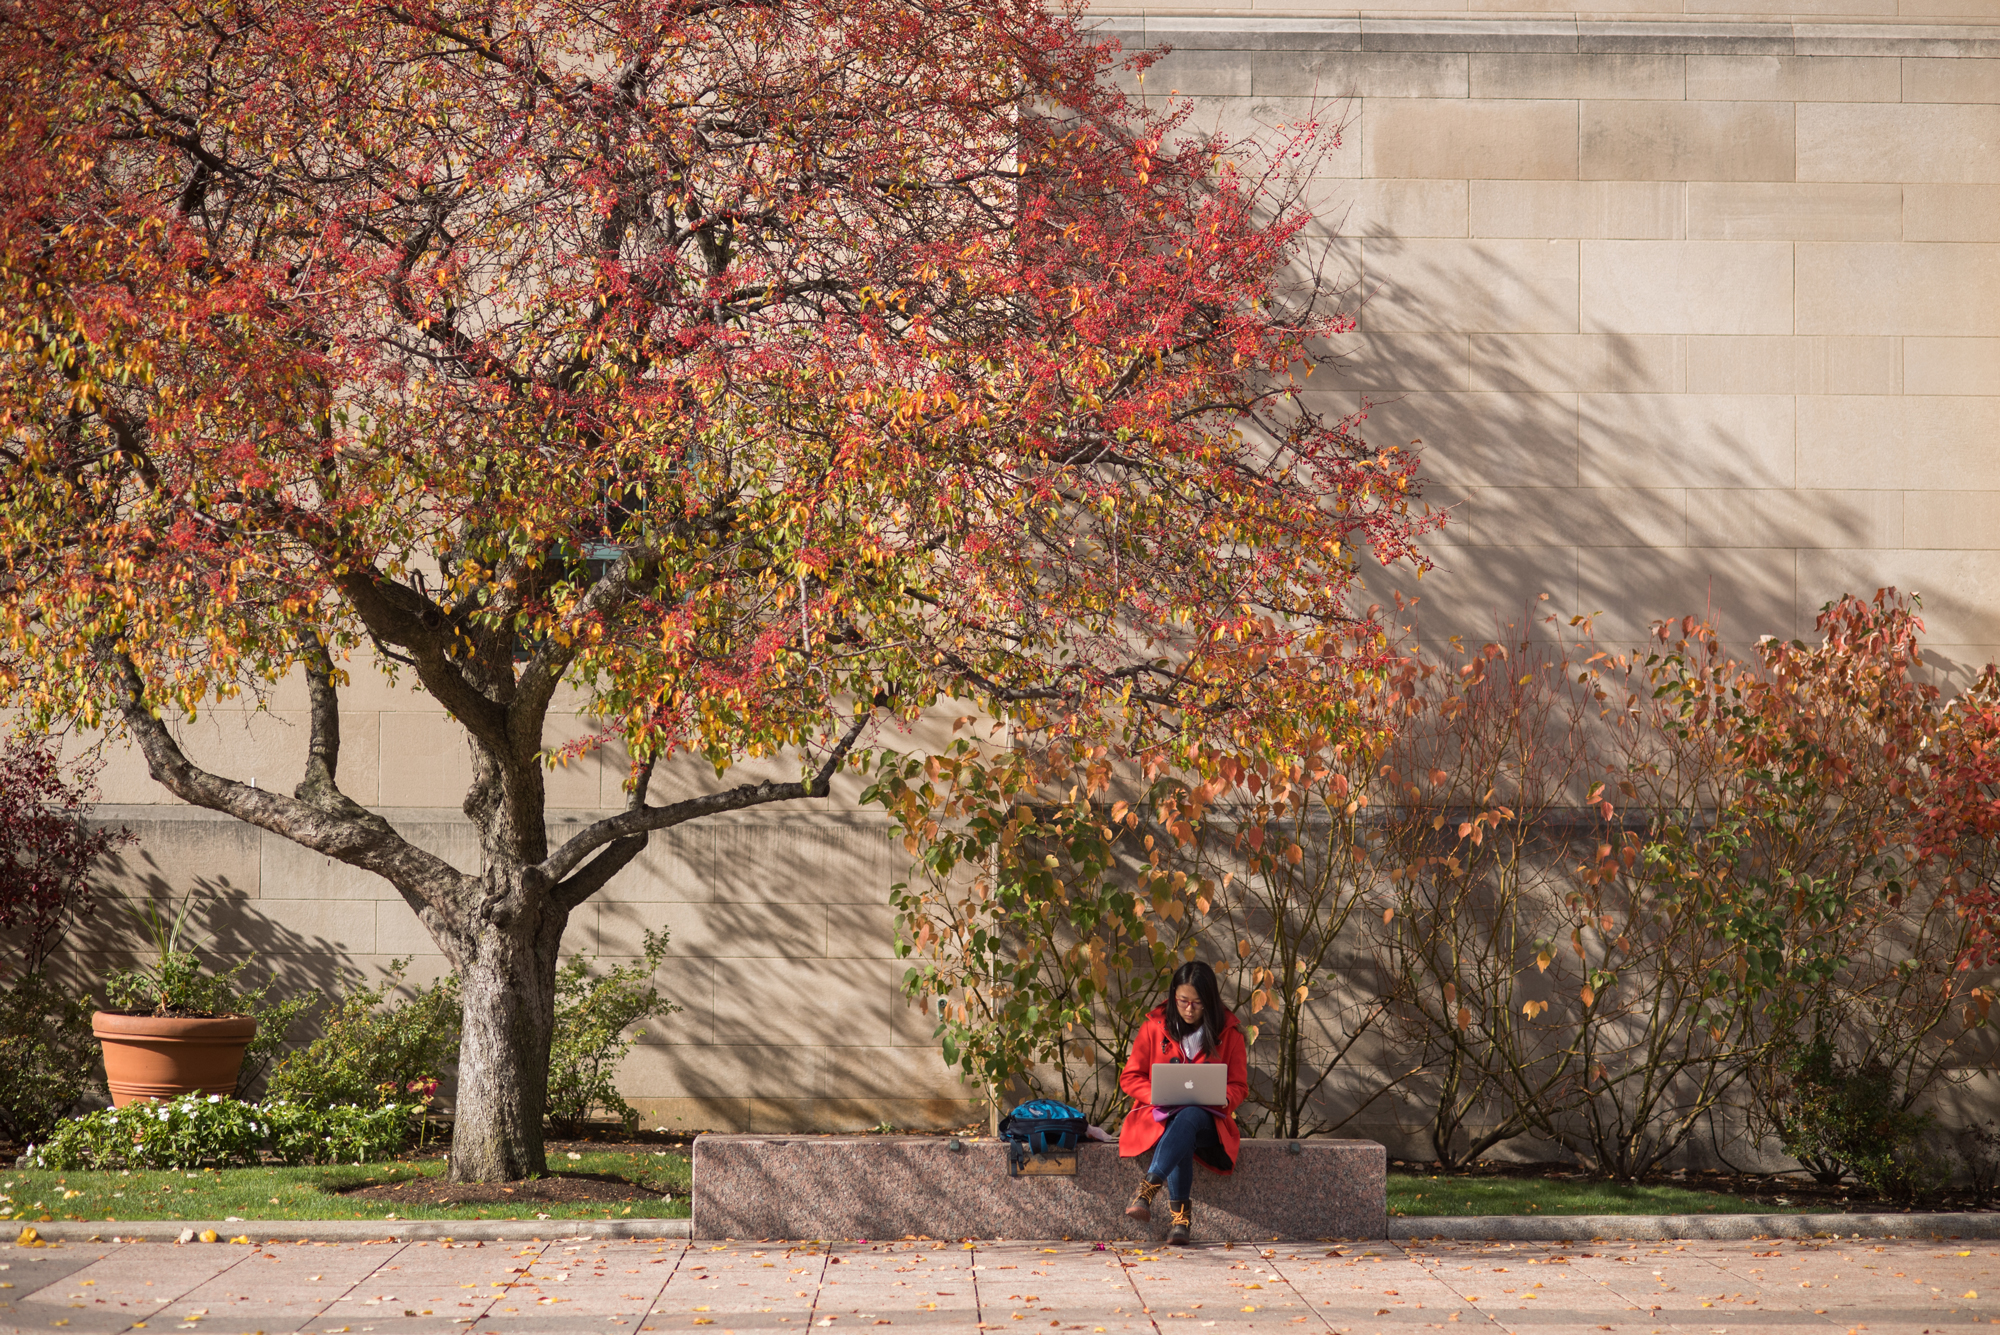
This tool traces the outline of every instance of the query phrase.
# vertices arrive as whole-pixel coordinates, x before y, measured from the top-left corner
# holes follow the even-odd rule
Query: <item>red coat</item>
[[[1164,1134],[1164,1124],[1154,1119],[1151,1103],[1151,1069],[1155,1061],[1186,1062],[1180,1043],[1167,1032],[1164,1006],[1153,1010],[1136,1035],[1130,1057],[1121,1074],[1121,1087],[1135,1102],[1121,1128],[1119,1143],[1120,1156],[1131,1157],[1146,1153]],[[1241,1133],[1233,1114],[1248,1095],[1246,1044],[1234,1013],[1225,1013],[1218,1053],[1204,1052],[1197,1060],[1203,1063],[1220,1061],[1227,1064],[1227,1109],[1213,1113],[1226,1165],[1203,1160],[1204,1165],[1223,1174],[1232,1171],[1240,1147]]]

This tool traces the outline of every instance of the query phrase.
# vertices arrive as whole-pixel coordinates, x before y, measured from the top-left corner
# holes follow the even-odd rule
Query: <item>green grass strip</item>
[[[1663,1184],[1632,1185],[1600,1181],[1412,1174],[1391,1172],[1388,1178],[1388,1211],[1391,1216],[1621,1215],[1769,1213],[1799,1213],[1798,1207],[1775,1206],[1720,1192]]]
[[[605,1174],[674,1194],[671,1200],[650,1199],[631,1203],[559,1203],[524,1200],[519,1204],[466,1204],[447,1208],[339,1195],[339,1189],[441,1176],[444,1164],[436,1160],[327,1167],[269,1167],[190,1171],[0,1171],[0,1218],[11,1222],[181,1220],[240,1220],[461,1219],[513,1219],[688,1218],[691,1165],[688,1155],[676,1153],[583,1152],[579,1155],[553,1154],[554,1171]]]

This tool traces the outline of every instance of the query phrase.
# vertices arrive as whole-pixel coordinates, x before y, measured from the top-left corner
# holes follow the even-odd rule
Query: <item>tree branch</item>
[[[350,563],[336,582],[374,640],[408,649],[410,660],[427,692],[466,727],[473,736],[495,754],[509,754],[506,711],[477,689],[450,656],[446,612],[432,600],[408,586],[385,579],[365,563]]]
[[[767,782],[749,784],[663,806],[639,806],[597,822],[572,837],[540,864],[539,870],[554,884],[571,874],[590,852],[613,842],[712,815],[782,801],[827,796],[833,778],[874,716],[872,708],[859,714],[810,781],[778,784]]]
[[[337,775],[341,739],[337,693],[332,680],[332,662],[323,641],[310,636],[302,661],[308,690],[310,730],[304,778],[293,792],[296,798],[316,806],[335,808],[347,800],[338,790]]]
[[[97,658],[111,680],[116,707],[146,759],[151,776],[184,802],[227,814],[350,865],[385,877],[408,898],[428,899],[424,892],[442,886],[456,888],[468,878],[444,861],[408,843],[384,819],[350,802],[345,809],[334,810],[220,777],[195,765],[145,700],[144,681],[129,655],[107,642],[98,643]]]
[[[650,831],[643,831],[636,834],[614,839],[587,864],[553,887],[551,892],[566,911],[573,910],[605,885],[648,845]],[[626,811],[644,810],[649,786],[656,762],[649,758],[638,769]]]

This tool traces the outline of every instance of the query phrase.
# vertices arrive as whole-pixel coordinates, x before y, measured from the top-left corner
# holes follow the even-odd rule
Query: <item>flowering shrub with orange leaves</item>
[[[941,822],[932,845],[961,855],[905,900],[914,992],[945,1001],[946,1049],[995,1083],[1016,1076],[1087,1093],[1109,1112],[1118,1100],[1105,1078],[1174,961],[1197,954],[1215,964],[1253,1040],[1251,1122],[1278,1135],[1329,1129],[1383,1107],[1445,1162],[1464,1162],[1523,1134],[1549,1139],[1604,1174],[1636,1179],[1706,1132],[1778,1143],[1823,1177],[1898,1171],[1914,1150],[1870,1148],[1819,1127],[1805,1072],[1837,1070],[1876,1082],[1901,1127],[1923,1124],[1914,1108],[1976,1063],[1966,1038],[1986,1021],[1979,880],[1991,865],[1991,843],[1937,840],[1939,784],[1983,755],[1948,766],[1952,730],[1984,705],[1983,685],[1950,705],[1922,678],[1916,608],[1890,591],[1828,605],[1814,643],[1763,641],[1748,660],[1732,657],[1713,628],[1692,618],[1656,626],[1651,644],[1631,654],[1599,649],[1587,624],[1522,623],[1478,649],[1411,650],[1356,703],[1341,742],[1302,750],[1292,762],[1212,752],[1204,780],[1161,774],[1147,787],[1099,762],[1032,774],[1035,783],[1075,782],[1064,797],[1037,805],[1026,781],[1011,825],[988,838],[906,789],[904,814]]]
[[[1656,626],[1653,646],[1635,655],[1602,651],[1588,639],[1489,645],[1456,673],[1419,670],[1435,701],[1404,729],[1399,752],[1453,761],[1403,764],[1404,806],[1386,821],[1399,908],[1384,934],[1398,984],[1392,1015],[1424,1066],[1433,1148],[1449,1162],[1530,1131],[1563,1145],[1601,1172],[1636,1178],[1719,1120],[1809,1154],[1796,1128],[1798,1054],[1834,1050],[1846,1069],[1882,1069],[1908,1109],[1965,1064],[1964,1030],[1985,1023],[1985,993],[1961,971],[1971,961],[1978,915],[1953,892],[1953,871],[1918,838],[1942,714],[1937,691],[1917,678],[1919,621],[1906,601],[1885,590],[1872,602],[1843,598],[1821,612],[1817,643],[1763,641],[1749,662],[1730,656],[1714,629],[1692,618]]]
[[[1183,770],[1154,772],[1113,765],[1108,751],[988,750],[967,741],[925,761],[902,759],[885,768],[875,789],[899,821],[918,874],[895,891],[905,991],[935,1013],[944,1057],[994,1094],[1016,1081],[1036,1095],[1057,1094],[1102,1122],[1126,1100],[1116,1080],[1137,1027],[1164,998],[1165,982],[1178,963],[1201,954],[1216,966],[1228,1005],[1242,1017],[1254,1055],[1276,1054],[1271,1070],[1258,1072],[1241,1117],[1252,1130],[1287,1135],[1325,1133],[1348,1119],[1319,1116],[1349,1053],[1383,1011],[1377,993],[1356,994],[1341,973],[1349,958],[1338,946],[1367,886],[1354,835],[1366,798],[1361,784],[1381,739],[1367,710],[1372,694],[1354,702],[1342,743],[1305,735],[1290,756],[1211,750]]]

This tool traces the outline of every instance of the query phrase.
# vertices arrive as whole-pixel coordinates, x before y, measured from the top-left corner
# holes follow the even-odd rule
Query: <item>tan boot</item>
[[[1127,1217],[1139,1222],[1151,1222],[1151,1202],[1161,1189],[1164,1179],[1154,1179],[1149,1175],[1137,1189],[1134,1199],[1124,1212]]]

